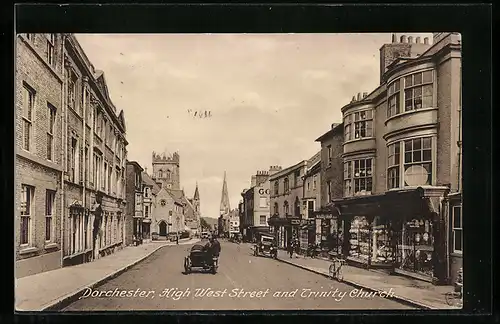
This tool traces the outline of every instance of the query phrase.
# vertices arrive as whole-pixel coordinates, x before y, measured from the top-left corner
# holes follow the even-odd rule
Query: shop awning
[[[439,209],[440,201],[445,193],[447,187],[433,187],[425,188],[420,187],[410,189],[391,191],[381,194],[353,197],[335,200],[333,202],[340,212],[341,218],[349,218],[355,216],[362,216],[401,219],[415,217],[427,217],[434,213],[439,213]]]
[[[280,217],[276,215],[271,216],[268,221],[269,226],[297,226],[301,224],[301,218],[297,217]]]

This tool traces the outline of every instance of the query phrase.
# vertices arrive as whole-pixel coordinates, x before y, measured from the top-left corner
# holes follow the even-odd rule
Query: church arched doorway
[[[159,236],[166,236],[167,234],[167,225],[165,221],[161,221],[159,224]]]

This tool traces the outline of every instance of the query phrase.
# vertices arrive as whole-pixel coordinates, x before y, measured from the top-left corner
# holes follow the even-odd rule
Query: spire
[[[226,171],[224,171],[224,178],[223,183],[221,200],[220,207],[220,214],[225,214],[229,213],[230,208],[228,192],[227,186],[226,175]]]
[[[194,195],[194,200],[198,200],[200,199],[199,194],[198,184],[196,181],[196,187]]]

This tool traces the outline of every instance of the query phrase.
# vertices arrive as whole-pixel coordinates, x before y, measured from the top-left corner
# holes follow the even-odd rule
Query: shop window
[[[463,243],[462,214],[462,207],[460,206],[454,206],[453,209],[452,221],[453,239],[453,251],[456,253],[462,253],[463,251]]]
[[[432,221],[421,219],[414,219],[404,223],[400,231],[396,234],[397,238],[397,242],[396,263],[398,268],[404,270],[427,276],[432,278],[433,272],[432,259],[434,242]]]
[[[260,218],[260,225],[267,225],[267,220],[265,215],[261,215]]]
[[[369,224],[365,217],[359,216],[353,218],[351,225],[350,232],[350,247],[349,256],[353,258],[358,259],[362,261],[368,262],[370,254],[370,241],[371,243]]]

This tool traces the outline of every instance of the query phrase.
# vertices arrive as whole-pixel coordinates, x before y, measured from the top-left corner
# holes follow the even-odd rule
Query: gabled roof
[[[342,129],[343,128],[339,125],[343,125],[343,123],[334,123],[331,125],[331,129],[325,133],[315,140],[317,142],[321,142],[329,138],[333,135],[338,131]]]
[[[155,181],[153,181],[151,177],[146,172],[142,172],[142,176],[143,184],[147,185],[152,187],[152,191],[155,196],[160,190],[161,189]]]
[[[101,89],[103,92],[103,93],[108,101],[111,101],[110,98],[108,89],[106,81],[104,76],[104,72],[101,70],[96,70],[94,75],[98,85]]]

